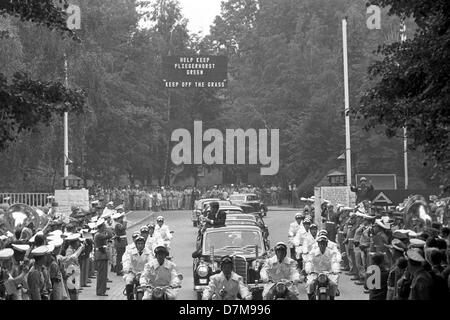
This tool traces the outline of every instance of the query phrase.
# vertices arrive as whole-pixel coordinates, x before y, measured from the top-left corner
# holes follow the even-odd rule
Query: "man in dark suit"
[[[219,211],[219,203],[217,202],[212,202],[211,204],[210,202],[211,211],[207,214],[209,215],[205,218],[206,224],[206,228],[214,227],[214,228],[218,227],[222,227],[225,226],[226,214],[224,211]]]

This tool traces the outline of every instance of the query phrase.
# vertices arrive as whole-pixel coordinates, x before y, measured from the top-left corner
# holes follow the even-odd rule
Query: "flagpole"
[[[408,188],[408,151],[407,146],[408,148],[407,137],[407,129],[406,124],[403,128],[403,141],[404,161],[404,165],[405,185],[405,190],[409,189]],[[406,41],[406,25],[404,21],[404,20],[401,21],[400,30],[400,39],[402,43]]]
[[[343,48],[343,56],[344,78],[344,85],[345,107],[345,123],[346,145],[346,172],[347,186],[351,186],[352,181],[351,178],[351,156],[350,133],[350,129],[349,106],[349,95],[348,72],[348,66],[347,43],[347,18],[342,19]]]

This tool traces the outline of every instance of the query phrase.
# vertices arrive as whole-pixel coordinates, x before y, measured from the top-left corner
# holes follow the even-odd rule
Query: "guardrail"
[[[1,202],[7,203],[11,204],[20,203],[26,204],[32,206],[45,206],[47,203],[52,202],[52,199],[48,199],[49,196],[53,196],[53,193],[0,193],[0,198]]]

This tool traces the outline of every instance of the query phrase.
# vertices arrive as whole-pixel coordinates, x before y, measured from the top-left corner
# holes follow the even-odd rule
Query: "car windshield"
[[[216,255],[234,254],[253,255],[255,254],[255,246],[258,246],[258,252],[262,254],[263,246],[263,242],[261,233],[255,230],[229,230],[229,231],[209,233],[205,235],[204,244],[203,248],[205,253],[209,253],[213,250]]]
[[[245,196],[243,195],[231,195],[230,197],[230,201],[239,201],[244,202],[245,200]]]

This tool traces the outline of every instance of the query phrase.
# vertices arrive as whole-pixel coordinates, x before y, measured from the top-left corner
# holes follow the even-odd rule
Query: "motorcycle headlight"
[[[279,283],[275,286],[277,287],[275,288],[278,293],[284,293],[286,289],[286,287],[284,283]]]
[[[152,293],[153,297],[158,299],[162,298],[163,294],[163,290],[160,288],[155,288]]]
[[[327,275],[323,274],[320,274],[318,278],[318,282],[321,284],[325,284],[326,283],[328,279]]]
[[[205,264],[200,264],[197,268],[197,274],[201,277],[206,277],[208,274],[208,266]]]

